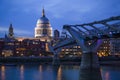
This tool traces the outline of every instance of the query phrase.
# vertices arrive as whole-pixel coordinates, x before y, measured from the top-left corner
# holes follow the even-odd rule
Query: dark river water
[[[78,65],[67,65],[55,66],[57,67],[50,65],[38,65],[32,64],[34,65],[25,65],[9,66],[11,65],[7,66],[9,65],[5,66],[0,66],[0,80],[79,80],[79,76],[80,72],[79,73],[80,66]],[[103,80],[120,80],[120,67],[114,66],[110,67],[112,66],[107,67],[109,66],[101,66],[101,72]]]

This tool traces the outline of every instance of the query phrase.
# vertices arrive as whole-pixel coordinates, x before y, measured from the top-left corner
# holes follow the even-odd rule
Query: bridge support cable
[[[93,25],[92,24],[88,25],[94,28],[94,29],[98,31],[97,35],[100,31],[101,34],[108,34],[102,30],[101,30]]]
[[[87,36],[88,38],[88,36],[81,32],[77,31],[76,30],[72,28],[72,29],[78,33],[75,35],[80,34],[77,36],[81,36],[81,38],[86,39]]]
[[[78,31],[82,32],[84,35],[84,36],[89,37],[89,35],[80,29],[76,26],[75,28],[79,30]]]
[[[120,32],[120,29],[110,25],[104,22],[100,24],[106,25],[104,26],[112,29],[114,30],[117,31],[119,30]]]
[[[81,26],[82,28],[89,32],[90,30],[83,26]]]
[[[94,31],[95,29],[97,34],[96,36],[98,39],[102,38],[106,38],[111,37],[111,36],[108,31],[105,31],[101,30],[92,24],[88,25],[91,26],[93,29],[94,27]]]
[[[89,31],[89,37],[91,39],[92,39],[92,35],[90,35],[91,34],[95,34],[88,29],[82,25],[79,27],[81,27],[87,31],[88,33]]]

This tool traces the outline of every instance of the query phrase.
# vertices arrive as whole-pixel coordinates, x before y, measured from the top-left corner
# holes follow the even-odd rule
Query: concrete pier
[[[102,80],[101,71],[100,73],[100,68],[98,60],[97,53],[91,52],[86,52],[88,53],[84,53],[82,54],[82,58],[80,68],[80,79],[78,80]]]
[[[54,54],[53,60],[52,64],[55,66],[61,65],[60,64],[60,62],[58,54]]]

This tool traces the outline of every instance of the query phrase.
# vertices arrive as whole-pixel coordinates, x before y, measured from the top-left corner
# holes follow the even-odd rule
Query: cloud
[[[4,27],[0,27],[0,32],[4,32],[8,31],[8,28]]]
[[[31,32],[29,31],[22,30],[16,29],[15,28],[15,33],[20,34],[31,34]]]
[[[73,16],[71,15],[75,14],[77,15],[74,15],[79,17],[81,15],[87,15],[91,16],[88,14],[93,13],[96,15],[96,13],[99,14],[101,13],[102,15],[107,12],[108,12],[108,9],[110,12],[110,9],[114,11],[117,6],[118,10],[117,8],[118,11],[120,7],[119,3],[120,1],[118,0],[96,0],[98,1],[94,0],[11,0],[10,3],[11,3],[13,7],[12,7],[11,11],[23,11],[25,13],[33,13],[39,15],[40,15],[41,10],[44,5],[46,11],[49,13],[51,13],[51,16],[54,18],[64,18],[65,15],[69,15]],[[113,6],[114,4],[114,8]]]
[[[18,10],[27,12],[31,11],[29,12],[40,11],[42,10],[40,9],[44,6],[46,9],[46,10],[52,13],[63,13],[68,12],[72,10],[74,11],[75,10],[76,11],[79,7],[80,9],[78,10],[83,11],[87,11],[90,6],[93,6],[89,3],[86,2],[90,0],[84,0],[86,1],[82,0],[79,0],[81,1],[77,0],[76,1],[70,0],[12,0],[7,2],[10,3],[13,11],[20,11]],[[88,8],[85,8],[86,7]]]

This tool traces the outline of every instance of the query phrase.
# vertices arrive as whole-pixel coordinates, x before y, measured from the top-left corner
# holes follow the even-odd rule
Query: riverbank
[[[51,57],[5,57],[7,58],[0,57],[0,65],[6,64],[6,65],[10,64],[8,65],[15,64],[52,64],[53,58]],[[99,61],[100,65],[107,65],[110,66],[108,65],[115,66],[120,66],[120,57],[101,57],[103,58],[99,58]],[[71,57],[73,58],[68,57],[66,58],[60,58],[60,64],[63,65],[80,65],[81,59],[81,57]]]

